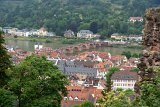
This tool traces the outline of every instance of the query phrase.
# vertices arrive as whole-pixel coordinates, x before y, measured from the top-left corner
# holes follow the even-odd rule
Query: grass
[[[40,42],[49,43],[53,43],[57,42],[63,44],[73,44],[82,43],[86,42],[86,40],[82,40],[72,39],[58,38],[45,38],[31,37],[16,37],[18,38],[10,37],[5,37],[6,40],[14,40],[27,41]]]

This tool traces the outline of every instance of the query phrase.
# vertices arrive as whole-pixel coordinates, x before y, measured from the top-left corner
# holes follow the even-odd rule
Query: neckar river
[[[88,51],[98,51],[109,52],[113,55],[119,55],[123,52],[126,51],[130,51],[132,53],[141,53],[141,50],[143,49],[139,48],[135,48],[131,47],[133,48],[129,48],[122,46],[118,46],[114,47],[102,47],[93,49],[85,50]],[[26,41],[22,40],[24,41],[18,40],[6,40],[6,44],[10,46],[17,47],[22,49],[26,51],[34,51],[34,46],[36,43],[37,42],[30,41]],[[52,42],[54,43],[42,43],[42,45],[46,47],[50,47],[54,49],[55,49],[68,46],[69,45],[63,44],[62,44],[55,42],[56,43]],[[76,52],[75,54],[77,54]]]

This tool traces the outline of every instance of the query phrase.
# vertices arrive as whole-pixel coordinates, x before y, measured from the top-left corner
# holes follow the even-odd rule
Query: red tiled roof
[[[111,60],[122,60],[126,57],[121,55],[117,55],[115,56],[111,56]]]
[[[99,52],[98,56],[103,59],[108,58],[109,58],[109,53],[107,52]]]
[[[63,100],[62,99],[61,106],[62,107],[70,107],[75,105],[79,105],[83,103],[83,101],[71,101],[65,100],[67,101]]]
[[[138,80],[138,74],[136,72],[126,71],[120,71],[118,72],[117,72],[113,74],[112,73],[111,80]]]

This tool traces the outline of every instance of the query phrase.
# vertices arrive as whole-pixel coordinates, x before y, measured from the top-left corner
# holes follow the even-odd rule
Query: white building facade
[[[134,86],[138,79],[138,74],[136,72],[124,71],[120,71],[115,73],[111,76],[111,80],[113,84],[112,85],[112,90],[117,90],[115,89],[121,88],[125,90],[129,89],[134,90]]]

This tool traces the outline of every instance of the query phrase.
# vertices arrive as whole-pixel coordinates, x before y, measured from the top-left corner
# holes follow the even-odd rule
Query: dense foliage
[[[33,56],[34,55],[27,57],[24,61],[19,64],[15,66],[14,71],[11,75],[11,80],[8,84],[10,90],[17,96],[18,100],[19,104],[18,102],[19,107],[48,107],[46,106],[53,107],[60,107],[60,104],[62,99],[62,95],[66,95],[67,93],[65,86],[66,85],[68,84],[67,78],[58,70],[56,66],[53,66],[53,63],[49,61],[47,61],[45,57],[41,57]]]
[[[13,94],[13,93],[7,90],[5,89],[7,88],[5,88],[9,79],[9,76],[7,74],[9,73],[7,73],[11,66],[11,62],[9,58],[10,58],[10,57],[7,52],[6,48],[4,46],[4,41],[3,34],[0,30],[0,107],[13,107],[14,104],[16,100],[16,98]]]
[[[159,98],[160,94],[160,66],[159,68],[154,70],[155,73],[156,71],[156,75],[155,78],[152,79],[152,81],[143,81],[141,84],[140,90],[141,94],[137,102],[138,103],[144,106],[149,107],[159,107],[160,103],[160,96]]]
[[[12,92],[2,88],[0,88],[0,107],[12,107],[16,106],[16,97]]]
[[[2,32],[0,32],[0,107],[15,107],[13,106],[20,107],[60,107],[62,96],[67,94],[67,91],[65,85],[69,84],[68,83],[68,80],[65,75],[64,75],[58,70],[57,66],[53,66],[53,62],[47,61],[46,57],[41,57],[35,56],[33,55],[28,57],[18,65],[12,66],[12,69],[10,69],[12,64],[10,60],[10,56],[9,56],[5,47],[4,46],[4,39],[2,35]]]
[[[10,58],[10,57],[7,52],[6,48],[4,46],[4,41],[5,43],[4,38],[2,32],[0,32],[0,87],[6,84],[7,81],[6,80],[8,79],[7,72],[8,70],[11,66],[11,62],[9,58]]]
[[[128,59],[132,57],[133,58],[139,58],[141,56],[141,52],[140,54],[136,53],[132,53],[129,51],[123,51],[121,55],[123,55],[127,57]]]
[[[111,91],[104,94],[103,99],[102,97],[99,101],[100,105],[100,107],[134,107],[131,102],[131,97],[134,97],[133,92],[132,90],[125,90],[125,91],[121,89],[117,89],[116,91]]]
[[[71,107],[95,107],[94,104],[90,103],[92,102],[86,101],[84,102],[80,105],[75,105]]]
[[[156,7],[160,4],[159,0],[1,0],[0,3],[0,25],[2,26],[6,26],[17,27],[21,29],[24,28],[37,28],[37,29],[43,26],[47,28],[50,31],[56,32],[57,35],[61,35],[63,34],[65,30],[70,29],[76,32],[82,29],[89,29],[95,33],[99,33],[104,36],[108,36],[111,34],[116,32],[126,34],[126,33],[130,34],[132,33],[137,34],[141,33],[143,23],[129,23],[128,21],[129,17],[136,16],[143,16],[143,14],[146,8],[151,7]]]

